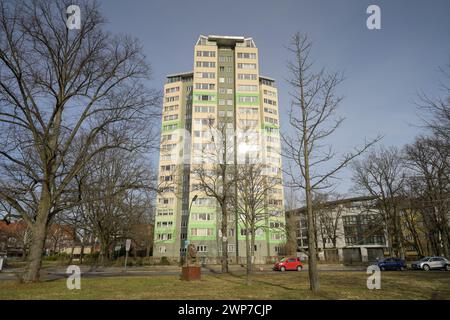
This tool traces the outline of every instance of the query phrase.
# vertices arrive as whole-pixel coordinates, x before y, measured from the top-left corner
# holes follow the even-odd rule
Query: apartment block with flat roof
[[[267,195],[265,209],[268,214],[263,226],[256,231],[255,262],[263,262],[275,258],[281,251],[285,242],[284,194],[281,179],[281,164],[279,126],[278,95],[274,80],[259,75],[259,60],[258,51],[252,38],[208,35],[199,37],[194,49],[194,64],[192,72],[168,75],[164,90],[159,171],[159,184],[162,191],[158,194],[155,222],[154,256],[178,260],[185,255],[187,243],[195,244],[201,263],[219,263],[221,255],[221,210],[216,200],[199,191],[199,182],[191,168],[205,162],[206,153],[218,152],[205,141],[211,139],[211,128],[225,128],[227,133],[232,132],[230,160],[226,165],[234,166],[257,159],[265,165],[264,175],[279,178],[280,183],[271,188]],[[234,210],[230,209],[228,223],[228,257],[233,261],[246,255],[245,236],[246,230],[236,217]],[[244,147],[240,142],[244,140],[247,142]],[[210,163],[205,166],[215,166],[214,162]],[[250,148],[247,141],[251,141]]]

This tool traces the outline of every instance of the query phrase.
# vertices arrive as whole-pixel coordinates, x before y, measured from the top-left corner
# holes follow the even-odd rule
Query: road
[[[126,271],[121,267],[102,267],[94,268],[87,266],[81,266],[81,276],[85,278],[108,277],[131,276],[148,276],[171,275],[179,275],[181,272],[181,268],[177,266],[158,266],[136,267],[128,267]],[[67,267],[49,267],[41,269],[41,279],[49,281],[67,277],[66,270]],[[340,265],[323,265],[318,268],[322,271],[363,271],[366,269],[360,266],[356,267],[348,267]],[[11,280],[16,279],[23,271],[22,267],[15,269],[4,269],[0,274],[0,280]],[[211,265],[213,266],[202,267],[202,274],[220,274],[221,272],[220,265]],[[272,265],[260,265],[255,267],[255,272],[264,274],[273,273]],[[245,268],[238,265],[230,265],[230,273],[239,275],[245,273]],[[302,272],[306,272],[308,268],[305,266]]]
[[[159,266],[137,267],[129,267],[126,271],[122,268],[118,267],[109,267],[93,269],[88,266],[81,266],[81,278],[119,277],[128,276],[149,276],[172,275],[180,275],[182,269],[177,266]],[[45,281],[52,281],[68,277],[65,271],[65,267],[49,267],[41,270],[41,279]],[[366,268],[362,266],[325,265],[319,265],[320,272],[350,272],[358,271],[365,272]],[[21,269],[4,269],[0,274],[0,281],[5,280],[16,280],[23,270]],[[270,274],[276,272],[271,269],[271,265],[256,266],[256,273],[261,274]],[[202,267],[202,274],[220,274],[220,266],[212,266],[210,267]],[[245,275],[245,268],[235,265],[230,267],[230,273],[238,275]],[[424,272],[418,271],[408,270],[402,272]],[[307,266],[301,271],[302,272],[307,272]],[[433,272],[446,272],[444,271],[430,271]]]

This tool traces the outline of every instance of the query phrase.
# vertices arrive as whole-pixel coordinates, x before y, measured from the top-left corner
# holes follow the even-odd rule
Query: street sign
[[[126,239],[126,251],[129,251],[131,246],[131,239]]]

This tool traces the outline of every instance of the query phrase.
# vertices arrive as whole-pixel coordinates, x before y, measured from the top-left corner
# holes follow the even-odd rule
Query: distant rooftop
[[[256,47],[254,42],[252,38],[246,38],[243,36],[233,36],[211,35],[205,36],[201,34],[196,44],[197,45],[211,45],[228,46],[235,47],[233,46],[250,47]]]

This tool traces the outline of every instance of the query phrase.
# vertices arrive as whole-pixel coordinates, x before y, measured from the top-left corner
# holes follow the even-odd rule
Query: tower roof
[[[196,44],[199,45],[207,45],[212,44],[222,46],[237,46],[252,47],[256,47],[254,42],[251,37],[237,36],[214,35],[207,35],[209,36],[200,35],[198,40]]]

